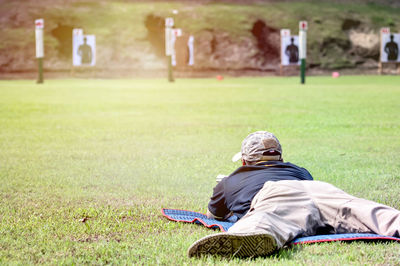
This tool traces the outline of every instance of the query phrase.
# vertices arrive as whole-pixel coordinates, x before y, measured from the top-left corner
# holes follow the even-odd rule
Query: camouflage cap
[[[265,131],[259,131],[252,133],[245,138],[242,143],[241,151],[242,159],[250,162],[254,162],[264,160],[281,160],[282,149],[279,141],[272,133]]]

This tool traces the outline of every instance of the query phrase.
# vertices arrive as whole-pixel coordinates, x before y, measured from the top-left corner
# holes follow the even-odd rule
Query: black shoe
[[[191,245],[188,250],[188,257],[199,257],[203,255],[217,255],[225,257],[253,257],[269,255],[275,251],[277,247],[275,239],[271,235],[263,233],[217,233],[219,234],[210,235],[202,238]]]

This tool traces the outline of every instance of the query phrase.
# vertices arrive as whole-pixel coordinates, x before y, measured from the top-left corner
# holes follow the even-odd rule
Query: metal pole
[[[305,75],[306,63],[306,59],[302,58],[304,59],[301,59],[300,73],[301,79],[301,84],[305,84]]]
[[[37,83],[40,84],[44,82],[43,75],[43,58],[38,58],[38,78]]]
[[[172,55],[168,55],[167,57],[168,69],[168,81],[170,82],[174,82],[173,72],[172,59]]]
[[[173,20],[173,18],[166,18],[165,23],[165,53],[167,57],[168,77],[168,81],[170,82],[174,82],[173,74],[172,59],[173,48],[172,45],[172,27],[174,23]]]
[[[299,62],[301,63],[300,68],[300,74],[301,84],[305,84],[306,61],[306,40],[307,22],[305,21],[300,21],[299,26],[299,44],[300,48],[299,55],[301,61]]]

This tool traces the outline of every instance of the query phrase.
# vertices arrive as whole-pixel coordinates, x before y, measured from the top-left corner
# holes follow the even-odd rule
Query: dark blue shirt
[[[239,168],[229,176],[225,178],[214,188],[212,197],[208,205],[208,210],[216,217],[221,219],[231,212],[240,219],[249,210],[252,199],[261,189],[267,181],[294,180],[313,180],[311,174],[305,169],[297,166],[288,162],[276,161],[270,161],[266,162],[262,162],[256,165],[247,165]]]

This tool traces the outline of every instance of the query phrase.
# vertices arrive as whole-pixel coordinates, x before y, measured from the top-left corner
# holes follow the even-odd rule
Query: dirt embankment
[[[191,16],[180,20],[185,33],[177,41],[177,68],[179,75],[186,76],[202,76],[196,73],[212,73],[222,71],[227,73],[269,74],[278,73],[280,58],[280,29],[287,25],[270,22],[257,11],[257,4],[277,1],[256,1],[247,9],[246,27],[235,30],[234,19],[244,19],[231,12],[232,26],[229,30],[211,21],[208,25],[206,20],[195,12],[200,4],[189,1],[174,1],[180,3],[182,9],[193,10]],[[2,78],[8,73],[20,74],[29,76],[36,71],[33,23],[34,19],[44,14],[46,23],[45,70],[56,76],[60,74],[71,73],[72,29],[83,24],[81,20],[83,14],[94,14],[100,10],[107,15],[108,2],[84,2],[75,0],[53,5],[47,1],[39,3],[32,1],[21,3],[0,1],[0,23],[2,27],[0,50],[0,71]],[[145,76],[149,73],[162,76],[166,70],[166,60],[164,54],[164,20],[167,15],[159,12],[157,1],[151,4],[155,7],[145,14],[141,15],[138,26],[140,34],[135,37],[125,37],[129,28],[118,27],[122,37],[110,33],[110,22],[118,20],[114,17],[108,22],[89,20],[97,39],[96,67],[92,69],[75,69],[72,73],[85,76],[90,75],[97,77],[108,76]],[[330,34],[309,34],[307,66],[312,73],[320,73],[337,69],[353,69],[370,72],[378,67],[380,48],[378,23],[396,29],[398,22],[392,19],[393,14],[388,14],[389,19],[374,24],[373,19],[377,20],[376,14],[369,18],[360,19],[360,13],[356,16],[338,16],[334,23],[328,20],[324,21],[319,16],[311,17],[304,10],[304,14],[297,14],[299,18],[309,20],[310,30],[325,28]],[[188,55],[186,44],[190,35],[194,35],[194,66],[187,67]],[[216,5],[203,1],[209,8],[227,10],[235,4],[241,5],[241,1],[221,1],[231,3]],[[350,1],[336,1],[345,9],[345,3],[350,3],[348,14],[352,14]],[[381,4],[394,8],[399,8],[389,1],[382,1]],[[124,6],[135,5],[141,1],[126,1]],[[381,8],[379,18],[384,18],[387,9]],[[203,26],[194,27],[190,23],[199,23],[200,19]],[[64,5],[75,13],[63,12]],[[305,10],[310,3],[304,1]],[[120,12],[121,16],[129,17],[126,13]],[[297,13],[300,7],[291,11]],[[44,12],[39,12],[39,7],[43,8]],[[295,24],[289,21],[285,24]]]

